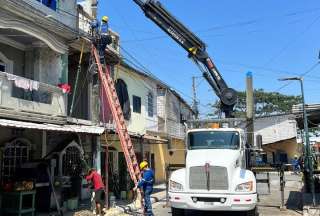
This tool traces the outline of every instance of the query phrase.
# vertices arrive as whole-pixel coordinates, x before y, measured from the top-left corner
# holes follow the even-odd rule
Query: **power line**
[[[313,71],[320,63],[319,60],[318,62],[312,65],[308,70],[301,74],[300,75],[301,78]],[[293,80],[290,81],[286,83],[282,86],[275,90],[275,92],[277,92],[288,86],[293,83]]]
[[[174,88],[163,81],[160,80],[147,68],[138,60],[131,54],[125,49],[124,48],[120,46],[120,50],[121,49],[140,66],[138,68],[142,70],[142,72],[146,73],[148,75],[154,79],[160,82],[161,83],[165,84],[170,90],[173,90],[177,92],[185,97],[186,97],[192,100],[193,98],[192,96],[188,95],[185,93],[175,88]],[[207,107],[208,106],[200,103],[198,104],[203,107]],[[128,60],[127,58],[126,60]]]
[[[319,67],[320,62],[319,61],[314,64],[307,70],[304,73],[300,74],[301,79],[303,77],[314,70],[318,65]],[[291,80],[280,87],[276,89],[273,91],[271,92],[278,92],[282,89],[290,85],[290,83],[291,85],[293,81]],[[260,115],[256,116],[256,118],[259,118],[263,116],[265,114],[262,112],[261,111]],[[250,124],[251,123],[247,123],[244,128],[247,128]],[[236,125],[239,126],[239,125],[240,124]]]
[[[309,30],[320,18],[320,16],[317,16],[309,25],[298,34],[298,36],[293,39],[283,46],[279,52],[268,60],[263,66],[266,66],[273,62],[280,56],[293,44]]]
[[[320,8],[316,8],[312,9],[300,10],[298,11],[292,12],[280,15],[261,17],[256,18],[248,20],[221,25],[210,27],[203,29],[196,30],[193,32],[198,33],[203,33],[210,32],[215,30],[219,30],[229,28],[246,26],[254,24],[258,24],[260,22],[264,21],[268,18],[286,17],[295,16],[302,14],[315,12],[320,10]],[[145,41],[156,40],[165,38],[169,38],[168,37],[167,35],[160,35],[152,37],[139,39],[133,40],[128,40],[122,41],[123,43],[134,42],[141,42]],[[205,37],[212,36],[223,36],[226,34],[219,34],[215,35],[204,35]],[[132,27],[131,29],[130,27],[130,31],[133,31]]]

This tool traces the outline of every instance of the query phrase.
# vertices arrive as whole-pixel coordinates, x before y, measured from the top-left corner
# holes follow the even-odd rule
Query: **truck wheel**
[[[171,208],[172,216],[184,216],[184,209],[172,208],[174,207]]]
[[[255,208],[249,211],[247,211],[245,215],[248,216],[258,216],[259,215],[257,211],[257,208]]]

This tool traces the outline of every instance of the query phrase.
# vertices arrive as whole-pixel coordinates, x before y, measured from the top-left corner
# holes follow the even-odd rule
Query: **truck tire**
[[[248,216],[258,216],[257,208],[255,208],[249,211],[247,211],[245,215]]]
[[[172,208],[174,207],[171,208],[172,216],[184,216],[184,209]]]

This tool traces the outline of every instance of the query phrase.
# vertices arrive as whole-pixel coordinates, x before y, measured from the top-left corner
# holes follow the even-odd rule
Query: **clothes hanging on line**
[[[22,77],[17,76],[12,74],[7,73],[7,77],[9,79],[7,80],[14,81],[14,83],[17,88],[21,88],[28,91],[34,91],[32,90],[38,91],[39,87],[39,82],[37,81],[32,80]]]

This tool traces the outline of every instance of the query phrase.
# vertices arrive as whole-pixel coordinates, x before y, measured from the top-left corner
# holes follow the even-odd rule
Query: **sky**
[[[245,90],[245,78],[248,71],[253,72],[254,88],[262,88],[268,91],[278,91],[283,94],[294,95],[300,95],[299,83],[294,82],[288,83],[278,81],[279,78],[296,76],[307,73],[304,80],[306,103],[320,103],[320,73],[319,57],[320,7],[318,0],[303,1],[299,0],[241,0],[226,0],[222,1],[214,0],[160,0],[166,9],[183,23],[206,43],[208,52],[225,80],[229,86],[240,91]],[[178,91],[187,102],[192,103],[192,76],[197,76],[197,94],[200,104],[201,115],[212,111],[208,104],[213,103],[217,98],[211,88],[201,76],[200,71],[187,56],[186,52],[157,26],[145,16],[141,9],[131,0],[100,0],[98,7],[98,16],[109,15],[109,24],[111,29],[119,33],[120,37],[120,44],[123,49],[122,53],[125,57],[145,70],[151,71],[157,77]],[[131,55],[126,54],[124,50]]]

